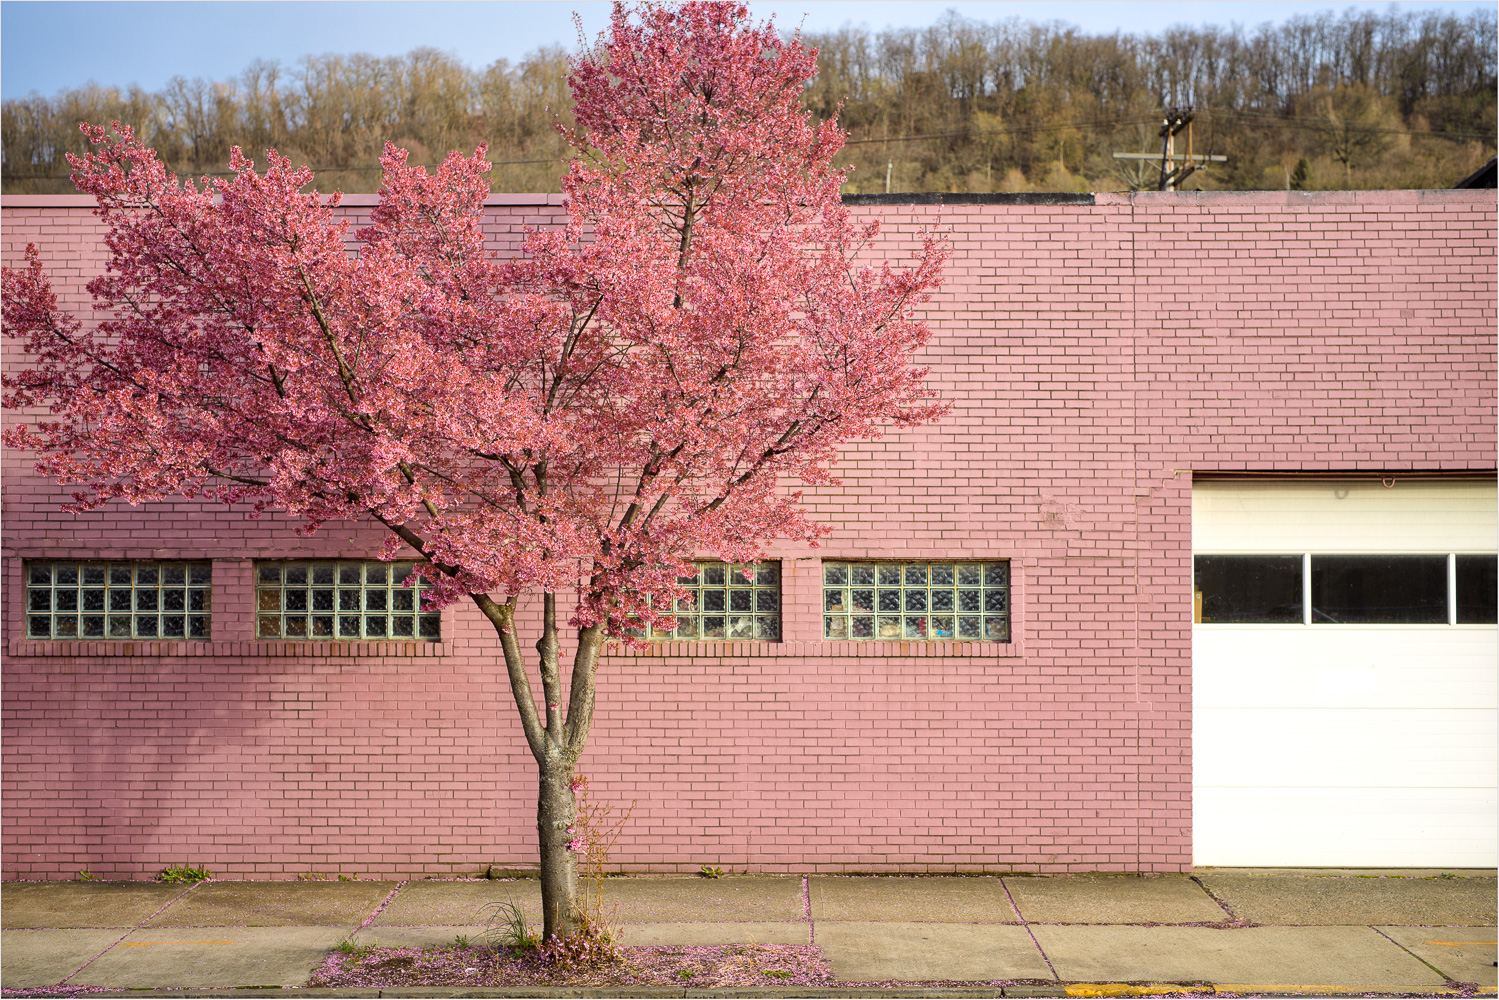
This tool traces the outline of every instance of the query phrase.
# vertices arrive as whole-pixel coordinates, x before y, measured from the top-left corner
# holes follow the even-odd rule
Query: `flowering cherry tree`
[[[108,232],[109,270],[88,286],[103,319],[91,324],[60,310],[34,247],[26,268],[4,271],[4,332],[23,339],[33,361],[5,377],[5,404],[31,413],[5,443],[37,453],[39,472],[81,486],[73,509],[183,495],[287,512],[308,532],[333,519],[373,519],[389,530],[382,558],[419,556],[437,602],[470,601],[495,627],[525,738],[539,768],[539,840],[546,938],[586,932],[576,889],[574,767],[590,733],[598,661],[605,644],[657,623],[694,555],[750,562],[773,536],[813,541],[823,533],[782,483],[825,484],[839,444],[940,414],[910,357],[929,337],[915,310],[938,283],[946,249],[930,240],[905,271],[858,261],[876,227],[852,225],[839,201],[838,126],[812,123],[798,100],[816,54],[727,3],[615,8],[610,31],[571,64],[577,124],[565,133],[576,151],[565,180],[567,225],[528,233],[521,255],[504,259],[486,248],[481,229],[488,163],[454,153],[431,175],[387,146],[381,200],[369,226],[352,234],[334,211],[339,199],[301,192],[314,177],[270,151],[263,173],[235,149],[230,179],[180,184],[125,127],[83,126],[96,148],[73,162],[77,187],[96,196]],[[522,595],[540,596],[536,699],[517,627]],[[569,630],[570,678],[565,678],[562,629]]]

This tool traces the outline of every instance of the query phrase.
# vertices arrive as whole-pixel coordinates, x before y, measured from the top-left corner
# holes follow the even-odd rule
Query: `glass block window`
[[[679,578],[677,582],[689,592],[687,597],[673,602],[672,611],[676,613],[675,628],[651,628],[651,640],[774,641],[780,640],[780,566],[778,562],[762,562],[747,566],[733,565],[720,562],[703,562],[696,565],[696,574]]]
[[[414,574],[413,562],[342,561],[263,562],[256,565],[257,635],[261,638],[304,640],[440,640],[440,613],[422,608],[422,597],[430,588]]]
[[[27,635],[35,639],[184,639],[205,640],[210,638],[211,598],[211,562],[114,561],[110,562],[62,561],[35,561],[27,563]]]
[[[823,604],[824,638],[859,640],[979,640],[1009,642],[1010,638],[1010,589],[1009,562],[911,562],[897,563],[823,562]]]

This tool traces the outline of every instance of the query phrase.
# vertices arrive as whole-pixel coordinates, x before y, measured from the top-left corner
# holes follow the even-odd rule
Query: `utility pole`
[[[1159,157],[1161,166],[1158,191],[1172,191],[1197,169],[1205,169],[1209,163],[1227,162],[1227,157],[1220,155],[1195,156],[1193,151],[1192,112],[1190,108],[1183,110],[1173,108],[1167,112],[1158,135],[1162,140],[1162,148]],[[1186,152],[1178,166],[1175,148],[1175,138],[1182,130],[1186,130]],[[1129,159],[1152,160],[1157,159],[1156,154],[1144,153],[1123,153],[1117,152],[1112,154],[1114,159]]]
[[[1195,169],[1191,162],[1191,132],[1190,128],[1193,117],[1190,111],[1182,113],[1173,108],[1167,115],[1158,134],[1162,139],[1162,163],[1159,190],[1165,191],[1175,190],[1177,183],[1182,180]],[[1188,163],[1179,168],[1174,169],[1174,151],[1175,135],[1184,129],[1188,129]]]
[[[887,172],[885,180],[885,193],[887,194],[891,193],[891,183],[893,168],[893,160],[887,162]]]

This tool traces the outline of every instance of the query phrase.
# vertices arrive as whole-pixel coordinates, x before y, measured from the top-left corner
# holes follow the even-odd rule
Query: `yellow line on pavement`
[[[214,944],[234,944],[239,942],[232,940],[200,940],[198,941],[158,941],[136,942],[121,942],[122,946],[135,947],[162,945]]]
[[[1474,941],[1460,942],[1438,941],[1426,941],[1427,944],[1457,947],[1467,945],[1499,945],[1499,941]]]

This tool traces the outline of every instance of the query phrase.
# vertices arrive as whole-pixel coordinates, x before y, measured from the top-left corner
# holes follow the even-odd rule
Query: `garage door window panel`
[[[1312,555],[1198,555],[1194,557],[1194,622],[1201,624],[1427,624],[1492,625],[1499,621],[1496,597],[1496,556],[1483,554],[1425,555],[1390,554]]]
[[[1201,602],[1199,622],[1210,623],[1300,624],[1303,619],[1303,558],[1299,555],[1209,555],[1196,557],[1194,564],[1195,590]]]
[[[1499,576],[1496,572],[1496,555],[1457,555],[1455,559],[1456,565],[1456,623],[1461,624],[1496,624],[1499,620],[1499,610],[1496,606],[1496,591],[1499,587]]]
[[[1446,556],[1376,555],[1321,556],[1313,554],[1311,558],[1312,624],[1446,624],[1448,592]]]

